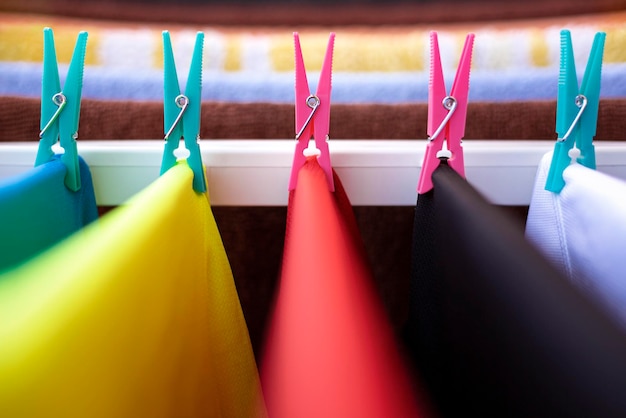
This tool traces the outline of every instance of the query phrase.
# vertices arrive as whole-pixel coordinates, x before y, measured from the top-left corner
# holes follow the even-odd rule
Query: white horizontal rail
[[[294,140],[201,140],[202,159],[207,168],[209,187],[212,204],[218,206],[282,206],[287,204],[288,193],[287,187],[295,144]],[[336,140],[330,142],[332,164],[342,181],[353,205],[392,206],[410,206],[416,203],[416,187],[426,144],[426,140]],[[552,149],[555,141],[525,141],[465,140],[464,145],[465,164],[467,179],[493,203],[503,205],[529,205],[537,166],[543,154]],[[163,140],[125,141],[79,141],[79,152],[91,168],[98,205],[118,205],[153,181],[158,177],[163,149]],[[0,143],[0,179],[24,172],[33,166],[38,143]],[[596,158],[598,170],[626,180],[626,142],[606,142],[596,141]]]

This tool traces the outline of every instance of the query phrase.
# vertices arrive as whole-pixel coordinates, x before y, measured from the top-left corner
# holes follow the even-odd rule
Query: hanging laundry
[[[544,156],[539,166],[526,224],[526,236],[544,255],[547,259],[579,288],[595,299],[626,329],[626,284],[623,279],[626,268],[626,258],[623,253],[626,246],[626,183],[608,175],[574,163],[563,171],[565,185],[559,194],[545,190],[546,180],[552,158],[551,152]]]
[[[417,186],[418,198],[414,221],[413,240],[410,289],[412,294],[408,322],[409,326],[408,341],[412,343],[416,364],[429,379],[429,387],[436,388],[443,386],[446,378],[439,370],[444,366],[440,357],[440,331],[443,321],[440,317],[439,271],[440,265],[434,261],[439,257],[439,249],[434,244],[438,230],[434,222],[433,174],[441,165],[441,152],[449,155],[445,160],[446,165],[452,168],[461,178],[465,178],[464,153],[461,139],[464,135],[468,104],[471,61],[475,35],[471,33],[467,35],[451,90],[447,93],[442,66],[437,31],[430,34],[430,52],[431,56],[427,130],[428,138]]]
[[[0,271],[13,267],[28,260],[57,243],[96,219],[98,214],[91,175],[87,164],[79,158],[80,176],[83,186],[75,192],[65,186],[66,168],[58,156],[50,161],[36,167],[21,175],[0,181],[0,246]]]
[[[258,375],[246,326],[229,266],[206,194],[193,192],[193,172],[185,162],[180,162],[140,193],[96,222],[29,262],[0,275],[0,416],[13,417],[255,417],[264,415]]]
[[[554,150],[544,156],[539,166],[527,221],[526,235],[549,260],[580,289],[601,305],[622,327],[626,328],[626,287],[623,283],[622,269],[626,266],[622,249],[625,242],[626,222],[624,216],[626,205],[622,197],[626,190],[626,184],[594,170],[596,166],[593,138],[596,132],[603,49],[606,35],[600,32],[595,35],[582,85],[579,90],[574,65],[574,56],[571,45],[571,36],[568,31],[561,31],[562,54],[557,107],[557,131],[559,139],[555,142]],[[576,163],[572,163],[573,150],[577,152]]]
[[[480,415],[485,416],[591,416],[616,417],[626,415],[626,398],[622,395],[626,384],[626,339],[622,331],[554,269],[525,239],[514,223],[488,202],[443,161],[433,174],[434,189],[418,197],[414,238],[411,285],[411,317],[407,328],[416,362],[442,416]]]
[[[39,144],[35,161],[35,168],[22,175],[0,182],[0,271],[16,266],[50,247],[78,230],[98,217],[95,197],[89,166],[78,156],[76,140],[78,130],[85,57],[88,33],[80,32],[77,38],[63,89],[61,87],[52,28],[43,28],[44,53]],[[64,152],[56,155],[53,146],[59,144]]]
[[[261,373],[269,416],[274,418],[289,417],[410,417],[427,416],[425,404],[416,404],[407,370],[395,344],[394,336],[383,309],[376,296],[372,278],[349,201],[338,177],[333,175],[334,193],[329,190],[326,174],[314,157],[310,157],[300,169],[295,190],[290,192],[284,253],[280,282],[268,332]]]

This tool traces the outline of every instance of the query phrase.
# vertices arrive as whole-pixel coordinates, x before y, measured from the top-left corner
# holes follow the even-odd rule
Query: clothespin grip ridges
[[[587,99],[586,109],[581,116],[577,147],[580,151],[580,155],[576,160],[588,168],[596,169],[595,148],[592,141],[597,131],[597,120],[599,108],[601,85],[601,79],[603,56],[606,34],[601,32],[595,34],[594,38],[594,42],[590,56],[589,70],[586,70],[581,85],[581,90],[585,95]]]
[[[175,152],[179,145],[179,141],[182,136],[182,123],[179,123],[183,114],[182,105],[187,106],[187,99],[178,98],[180,91],[180,87],[176,69],[170,35],[168,31],[162,31],[164,62],[164,119],[165,147],[163,155],[160,174],[164,173],[176,164],[176,159]],[[168,103],[174,98],[176,106],[172,106]]]
[[[43,56],[43,74],[41,99],[40,142],[36,159],[35,166],[39,166],[53,159],[54,153],[51,147],[58,142],[59,130],[58,117],[63,108],[66,104],[66,100],[61,90],[53,33],[51,28],[44,28],[43,33],[43,43],[44,47]]]
[[[440,56],[437,33],[431,31],[430,36],[431,54],[429,88],[427,133],[429,137],[421,169],[417,190],[420,195],[432,189],[432,174],[440,163],[438,154],[442,149],[445,140],[447,144],[447,148],[450,153],[448,160],[449,165],[461,176],[465,177],[463,152],[461,140],[465,132],[466,115],[467,111],[471,62],[474,39],[474,34],[467,35],[453,84],[449,96],[446,91]]]
[[[189,153],[187,163],[194,173],[193,182],[193,189],[198,192],[206,192],[206,178],[199,145],[199,138],[201,115],[201,99],[204,34],[201,32],[197,32],[185,93],[181,95],[169,31],[163,31],[164,71],[164,121],[165,145],[161,167],[161,175],[175,165],[177,159],[175,152],[179,146],[181,137],[183,137],[185,147]]]
[[[587,167],[595,169],[595,151],[593,143],[593,138],[596,133],[600,94],[601,70],[606,33],[596,32],[580,90],[578,84],[570,30],[562,30],[560,36],[561,43],[560,66],[558,85],[556,127],[558,138],[555,144],[551,163],[546,182],[545,189],[558,194],[566,184],[563,178],[563,172],[571,163],[570,151],[576,146],[580,152],[577,161]]]
[[[332,64],[335,34],[330,34],[323,64],[320,74],[316,93],[311,95],[309,87],[298,33],[294,33],[295,65],[295,120],[296,144],[289,184],[289,190],[296,189],[298,172],[305,162],[307,157],[303,154],[309,145],[310,138],[314,137],[316,147],[319,153],[317,160],[325,173],[330,191],[334,191],[334,184],[328,144],[330,121],[330,105],[332,82]]]
[[[65,185],[71,190],[76,191],[80,189],[81,185],[77,147],[76,141],[78,134],[84,67],[88,32],[80,32],[77,38],[63,90],[61,91],[56,53],[52,29],[44,27],[44,54],[40,132],[40,141],[35,163],[35,167],[51,160],[54,156],[52,146],[59,142],[64,151],[60,158],[67,169],[65,180]]]

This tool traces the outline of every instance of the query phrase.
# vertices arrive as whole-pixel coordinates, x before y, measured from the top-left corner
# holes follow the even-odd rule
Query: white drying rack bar
[[[287,204],[288,194],[287,187],[295,144],[293,140],[201,140],[202,159],[207,168],[210,197],[214,206],[283,206]],[[356,206],[413,206],[417,199],[416,187],[426,144],[426,140],[330,140],[331,160],[345,187],[352,204]],[[529,205],[537,167],[542,155],[552,149],[555,141],[467,140],[463,143],[467,179],[493,203],[501,205]],[[163,145],[163,140],[125,141],[78,141],[79,153],[91,167],[98,205],[118,205],[156,179],[159,174]],[[33,166],[38,142],[0,142],[0,179],[26,171]],[[596,158],[598,170],[626,180],[626,142],[608,142],[596,141]]]

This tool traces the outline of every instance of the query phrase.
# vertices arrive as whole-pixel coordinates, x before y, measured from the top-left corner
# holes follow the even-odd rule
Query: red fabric
[[[300,170],[296,189],[290,193],[281,279],[263,357],[261,376],[269,414],[272,418],[341,417],[410,417],[425,416],[424,408],[416,401],[406,368],[395,345],[394,336],[373,287],[373,280],[367,263],[350,203],[338,177],[334,176],[336,192],[329,192],[324,173],[315,158],[310,158]]]

